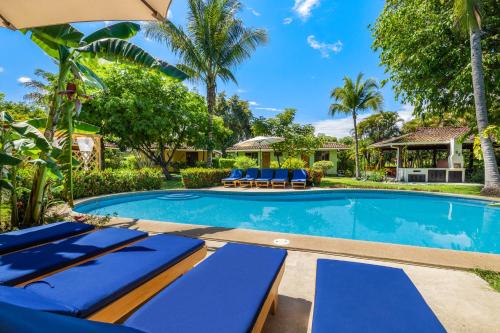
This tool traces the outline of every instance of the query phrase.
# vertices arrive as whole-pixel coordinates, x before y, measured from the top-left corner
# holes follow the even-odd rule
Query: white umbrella
[[[246,147],[251,147],[258,146],[259,148],[260,156],[262,156],[262,146],[270,145],[281,142],[285,141],[285,139],[281,137],[273,137],[259,136],[238,143],[234,146],[243,148]],[[260,162],[260,166],[262,169],[262,157],[259,158]]]
[[[157,19],[162,21],[166,16],[171,0],[61,0],[0,0],[0,27],[6,27],[12,29],[19,29],[53,25],[76,22],[103,21],[145,21]]]

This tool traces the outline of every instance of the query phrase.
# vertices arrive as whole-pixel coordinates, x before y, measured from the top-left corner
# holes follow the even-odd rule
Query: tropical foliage
[[[146,36],[153,39],[164,43],[169,46],[172,51],[180,57],[182,64],[180,68],[190,75],[191,80],[203,83],[206,88],[206,96],[209,114],[207,147],[208,151],[208,165],[211,166],[212,162],[213,139],[212,132],[212,118],[215,113],[216,108],[217,80],[237,82],[233,71],[235,67],[251,56],[252,52],[260,45],[267,41],[267,33],[262,29],[254,29],[246,27],[241,19],[237,15],[243,7],[242,3],[238,0],[188,0],[187,28],[177,26],[168,20],[161,23],[152,23],[145,28]]]
[[[182,182],[185,188],[200,188],[205,187],[216,186],[221,184],[221,179],[228,177],[230,173],[229,169],[198,168],[197,168],[188,168],[181,171]]]

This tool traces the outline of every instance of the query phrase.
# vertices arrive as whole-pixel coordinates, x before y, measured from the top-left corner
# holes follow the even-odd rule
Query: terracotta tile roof
[[[433,143],[437,144],[448,143],[452,139],[458,138],[468,133],[470,129],[467,127],[423,127],[418,129],[414,132],[410,133],[373,144],[372,147],[384,147],[392,145],[403,145],[407,143],[414,143],[418,144]]]
[[[227,149],[228,152],[241,151],[248,151],[261,150],[259,149],[266,150],[272,150],[272,147],[269,145],[264,145],[254,144],[256,145],[245,147],[240,147],[234,146]],[[318,149],[336,149],[340,150],[349,149],[350,147],[346,145],[336,142],[328,142]]]

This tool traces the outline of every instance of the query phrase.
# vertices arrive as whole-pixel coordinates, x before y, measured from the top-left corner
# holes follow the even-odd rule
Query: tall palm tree
[[[485,177],[485,185],[483,189],[483,193],[495,193],[500,196],[500,175],[492,142],[489,136],[484,133],[488,125],[488,116],[485,92],[484,77],[482,59],[481,37],[482,33],[481,28],[481,19],[480,0],[454,0],[454,13],[456,21],[460,24],[461,28],[469,33],[471,53],[471,61],[472,79],[477,123],[481,144],[481,149],[483,154]]]
[[[370,109],[376,111],[381,109],[383,102],[383,96],[378,90],[378,86],[375,80],[370,78],[363,82],[363,74],[359,73],[354,83],[351,78],[346,76],[343,78],[344,86],[335,88],[331,93],[331,96],[334,100],[330,107],[329,114],[333,116],[339,113],[353,116],[354,130],[355,156],[356,178],[360,178],[359,147],[357,125],[357,119],[358,113]]]
[[[145,28],[145,33],[147,37],[166,43],[174,53],[180,56],[182,64],[178,67],[186,72],[194,82],[202,82],[206,88],[206,96],[209,114],[208,129],[208,166],[212,165],[213,140],[212,135],[212,123],[215,110],[217,89],[217,80],[237,82],[232,70],[246,59],[250,57],[252,52],[260,45],[267,41],[267,32],[262,29],[254,29],[245,27],[241,19],[235,17],[242,8],[240,0],[188,0],[189,7],[186,30],[167,20],[161,23],[150,23]]]

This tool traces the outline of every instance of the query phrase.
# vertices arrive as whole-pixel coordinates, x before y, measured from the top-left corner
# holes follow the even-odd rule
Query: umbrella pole
[[[260,150],[260,154],[259,158],[260,164],[260,169],[262,169],[262,148],[258,149]]]

